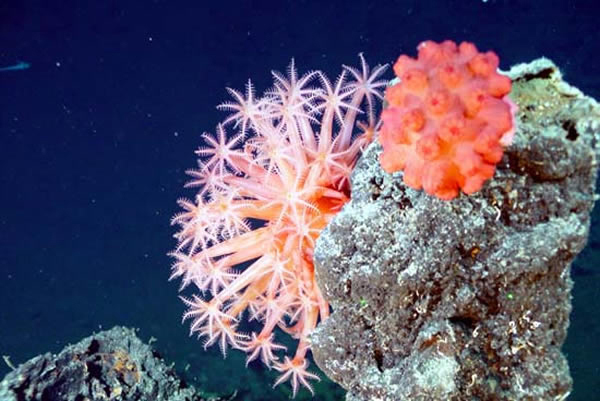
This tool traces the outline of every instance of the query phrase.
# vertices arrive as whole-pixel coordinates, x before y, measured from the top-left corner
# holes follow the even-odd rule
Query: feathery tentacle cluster
[[[287,76],[273,71],[274,86],[261,97],[256,97],[252,83],[248,82],[245,94],[228,88],[234,100],[218,107],[231,113],[216,129],[216,135],[203,134],[205,146],[198,149],[198,168],[188,172],[192,179],[187,186],[200,188],[194,200],[183,199],[178,202],[183,210],[171,220],[179,228],[171,278],[181,278],[181,289],[193,285],[199,292],[191,298],[181,297],[188,309],[183,320],[191,320],[190,332],[204,338],[206,347],[218,343],[224,355],[229,346],[248,352],[248,362],[259,357],[266,366],[273,367],[282,373],[276,384],[290,379],[295,396],[300,383],[313,391],[308,381],[319,377],[307,371],[308,336],[320,320],[328,318],[329,306],[315,280],[312,258],[316,239],[323,228],[350,198],[349,175],[362,148],[372,139],[377,121],[375,107],[387,82],[379,79],[386,66],[378,66],[371,72],[361,54],[361,69],[346,67],[334,83],[321,72],[315,71],[299,76],[292,60]],[[281,362],[285,347],[275,342],[274,327],[279,327],[299,341],[293,357],[286,355]],[[262,322],[262,330],[248,335],[239,332],[238,325],[247,309],[250,319]],[[237,131],[234,135],[228,135],[226,129]],[[359,115],[366,121],[357,124]]]

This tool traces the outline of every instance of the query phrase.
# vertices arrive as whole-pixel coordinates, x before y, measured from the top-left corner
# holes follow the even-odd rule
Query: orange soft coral
[[[388,81],[379,79],[386,66],[377,66],[371,71],[361,54],[361,69],[347,67],[334,83],[329,81],[323,73],[316,71],[299,76],[292,61],[287,76],[274,71],[274,87],[258,98],[250,81],[246,93],[229,90],[235,100],[219,107],[232,113],[217,128],[217,135],[203,134],[205,146],[198,149],[199,168],[189,172],[193,178],[188,186],[201,188],[193,200],[183,199],[178,202],[184,210],[173,218],[173,223],[181,227],[175,236],[178,240],[171,278],[182,277],[182,289],[193,286],[192,297],[182,297],[188,309],[183,318],[191,321],[190,333],[204,338],[205,348],[218,343],[224,355],[229,346],[248,352],[248,363],[259,357],[268,368],[273,367],[281,373],[275,384],[291,381],[293,397],[301,384],[312,392],[310,381],[319,377],[308,371],[309,337],[319,321],[327,318],[330,310],[314,275],[313,253],[316,239],[327,224],[349,200],[350,191],[349,176],[362,149],[368,144],[377,125],[374,103],[383,98],[382,89]],[[299,341],[294,353],[277,342],[275,331],[277,327]],[[255,331],[244,333],[237,325],[245,319],[260,322],[252,326]],[[226,135],[226,125],[237,131],[234,135]],[[322,85],[312,85],[317,77]],[[366,123],[356,121],[362,115]]]
[[[514,131],[514,113],[516,108],[507,95],[511,89],[511,79],[497,73],[498,57],[492,52],[480,53],[472,43],[464,42],[457,46],[452,40],[439,43],[427,41],[419,44],[417,60],[401,54],[394,66],[394,72],[400,81],[387,89],[385,97],[389,105],[382,113],[383,125],[378,137],[384,149],[380,159],[382,167],[388,172],[403,170],[405,184],[416,189],[423,189],[428,193],[447,200],[457,197],[459,188],[467,195],[478,191],[486,180],[493,176],[496,164],[502,159],[503,147],[510,144]]]

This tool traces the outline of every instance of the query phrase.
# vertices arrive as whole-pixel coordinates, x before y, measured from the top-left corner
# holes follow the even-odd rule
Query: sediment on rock
[[[513,81],[512,99],[518,104],[518,127],[513,144],[507,148],[493,179],[475,194],[444,201],[406,187],[402,182],[402,173],[386,174],[379,166],[380,145],[376,142],[366,149],[352,176],[352,199],[319,236],[314,256],[317,279],[334,312],[311,336],[313,355],[324,373],[348,390],[347,401],[398,400],[565,400],[572,387],[567,361],[560,348],[566,337],[571,307],[570,263],[586,244],[595,190],[600,142],[600,108],[597,103],[563,81],[558,68],[548,59],[541,59],[514,67],[507,73]]]

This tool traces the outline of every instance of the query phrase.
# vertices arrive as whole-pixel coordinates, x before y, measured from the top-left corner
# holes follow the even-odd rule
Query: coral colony
[[[501,159],[503,148],[512,140],[514,108],[506,96],[511,86],[510,80],[496,72],[498,59],[493,52],[481,53],[470,43],[455,44],[448,40],[440,44],[425,42],[419,46],[418,60],[401,55],[393,68],[400,81],[386,90],[389,81],[380,79],[386,66],[377,66],[371,71],[362,56],[360,69],[346,67],[334,83],[318,70],[299,76],[292,61],[287,77],[274,71],[274,86],[258,99],[249,81],[245,94],[229,89],[235,101],[218,106],[231,114],[216,128],[216,135],[204,134],[205,147],[198,148],[199,168],[188,172],[192,179],[187,186],[200,188],[194,200],[182,199],[178,202],[183,210],[171,222],[179,226],[171,279],[181,277],[181,289],[193,285],[199,291],[191,298],[181,297],[187,308],[183,318],[191,321],[190,332],[203,338],[205,348],[218,343],[224,355],[228,346],[248,352],[248,362],[258,358],[281,373],[275,385],[290,380],[294,396],[301,384],[313,392],[309,380],[319,378],[308,370],[309,335],[320,321],[328,317],[330,307],[315,278],[312,258],[315,242],[321,231],[350,198],[349,176],[362,149],[375,137],[378,123],[375,113],[384,92],[389,107],[382,114],[383,126],[377,135],[383,146],[382,167],[388,172],[404,170],[405,184],[444,199],[455,198],[459,189],[468,194],[476,191],[494,174],[494,165]],[[277,342],[273,333],[276,326],[299,341],[294,354]],[[237,329],[247,310],[246,318],[263,323],[261,332],[242,333]]]
[[[507,96],[511,89],[511,80],[497,72],[498,58],[494,52],[479,53],[473,44],[464,42],[457,46],[454,42],[446,41],[440,44],[429,41],[420,44],[417,60],[402,54],[394,65],[394,72],[400,81],[388,89],[385,97],[389,105],[382,113],[383,126],[379,138],[384,150],[380,159],[383,169],[388,172],[403,170],[404,184],[415,189],[423,189],[429,194],[448,200],[457,197],[459,187],[467,195],[478,191],[485,181],[493,176],[496,164],[501,160],[504,146],[511,144],[514,133],[514,114],[517,108]]]
[[[308,380],[319,378],[307,370],[308,336],[319,320],[328,318],[329,306],[315,280],[312,256],[315,242],[320,232],[349,199],[349,175],[363,146],[371,141],[376,125],[375,103],[381,100],[387,81],[378,80],[386,67],[378,66],[371,72],[361,55],[361,70],[346,67],[335,82],[331,82],[318,70],[299,77],[292,61],[287,76],[274,72],[274,87],[257,99],[250,82],[245,94],[229,89],[235,101],[218,107],[231,113],[216,129],[217,135],[204,134],[206,146],[196,151],[200,158],[198,169],[188,172],[194,179],[187,185],[201,188],[195,199],[178,201],[184,211],[173,218],[173,223],[181,225],[171,278],[182,277],[182,289],[192,284],[201,292],[190,299],[182,298],[188,308],[183,318],[191,320],[191,332],[205,338],[205,347],[218,343],[224,355],[228,346],[248,352],[248,362],[260,357],[264,364],[281,372],[276,384],[290,380],[295,395],[300,383],[312,390]],[[277,343],[273,331],[277,326],[299,340],[295,353],[291,358],[283,346]],[[248,334],[238,332],[238,323],[246,309],[249,319],[263,322],[262,331]],[[239,272],[233,267],[245,262],[252,263]],[[225,129],[230,127],[238,131],[234,136],[227,135]],[[277,353],[286,354],[282,361]],[[264,224],[250,223],[250,219]]]

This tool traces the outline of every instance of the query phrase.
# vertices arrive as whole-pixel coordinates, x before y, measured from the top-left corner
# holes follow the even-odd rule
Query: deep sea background
[[[600,6],[598,1],[503,1],[499,0],[417,1],[49,1],[0,1],[0,68],[24,61],[31,64],[29,69],[0,72],[0,355],[8,355],[15,365],[45,351],[55,352],[95,331],[118,325],[138,327],[141,339],[157,338],[154,345],[189,381],[210,392],[229,393],[239,388],[239,400],[283,400],[289,398],[289,385],[271,389],[274,374],[256,363],[244,369],[245,354],[234,352],[224,361],[217,348],[205,352],[180,321],[184,307],[177,296],[178,282],[168,282],[171,261],[166,255],[175,245],[169,220],[177,210],[176,199],[194,193],[183,188],[186,169],[196,166],[194,152],[204,131],[211,131],[225,115],[214,107],[228,98],[225,87],[241,89],[250,77],[260,93],[271,85],[271,69],[284,71],[293,57],[301,73],[311,69],[321,69],[334,79],[343,64],[358,65],[357,53],[364,52],[371,65],[393,62],[400,53],[414,55],[417,44],[425,39],[473,40],[481,50],[494,49],[500,56],[502,69],[546,55],[561,68],[567,81],[594,98],[600,98]],[[600,384],[600,214],[596,206],[589,245],[574,263],[573,311],[569,336],[564,347],[575,383],[570,400],[598,400]],[[318,400],[342,400],[344,391],[326,379],[316,386]],[[0,378],[10,370],[0,361]],[[297,399],[310,399],[308,391],[303,390]]]

